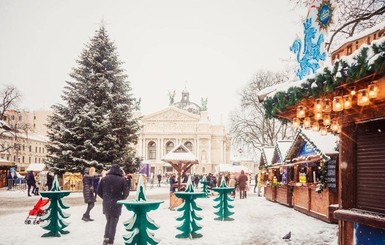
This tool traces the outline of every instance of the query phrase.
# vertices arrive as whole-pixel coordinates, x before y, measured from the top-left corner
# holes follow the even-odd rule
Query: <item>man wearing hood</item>
[[[111,169],[107,172],[106,176],[102,178],[99,184],[97,192],[99,196],[103,199],[103,213],[105,214],[107,222],[106,222],[103,245],[113,244],[116,231],[116,227],[120,217],[122,205],[118,204],[117,205],[117,201],[126,199],[129,194],[129,190],[127,182],[123,176],[123,172],[120,168],[118,164],[112,164]]]

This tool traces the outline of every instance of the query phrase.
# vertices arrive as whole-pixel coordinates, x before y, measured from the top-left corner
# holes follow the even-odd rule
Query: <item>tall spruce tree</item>
[[[135,171],[139,164],[140,159],[134,157],[135,153],[133,145],[137,143],[137,133],[140,127],[137,120],[131,115],[135,105],[135,99],[130,92],[131,88],[118,57],[115,45],[110,39],[104,26],[100,26],[84,49],[77,61],[78,66],[72,69],[70,76],[73,81],[67,81],[62,96],[64,103],[52,106],[54,112],[48,122],[49,131],[48,135],[52,144],[48,146],[49,158],[49,163],[55,172],[78,172],[89,166],[94,166],[98,168],[107,167],[114,161],[119,161],[126,171]]]

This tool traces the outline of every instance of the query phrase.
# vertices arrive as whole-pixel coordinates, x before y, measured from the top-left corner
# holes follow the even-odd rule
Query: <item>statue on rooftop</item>
[[[175,90],[171,91],[168,91],[169,99],[169,105],[173,105],[174,104],[175,94]]]

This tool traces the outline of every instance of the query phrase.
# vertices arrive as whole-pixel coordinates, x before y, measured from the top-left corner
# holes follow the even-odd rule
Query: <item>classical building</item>
[[[174,98],[175,92],[170,98],[170,104],[167,108],[141,117],[141,122],[143,126],[139,136],[137,147],[137,155],[143,157],[143,163],[150,164],[150,172],[154,175],[174,172],[171,165],[162,161],[161,158],[176,146],[183,143],[199,160],[199,164],[192,166],[191,173],[203,174],[214,173],[217,165],[221,163],[230,163],[230,136],[226,131],[224,125],[213,125],[209,120],[206,104],[208,99],[202,100],[202,106],[189,101],[189,92],[185,90],[182,93],[182,99],[178,102],[174,102]]]
[[[31,112],[12,110],[8,110],[2,119],[2,121],[12,129],[12,131],[6,130],[7,132],[2,131],[0,138],[2,146],[0,153],[0,158],[4,159],[13,163],[17,166],[18,171],[24,172],[30,163],[41,163],[45,161],[47,153],[46,145],[48,144],[48,139],[46,136],[47,129],[45,125],[47,122],[47,118],[50,113],[49,111],[35,111]]]

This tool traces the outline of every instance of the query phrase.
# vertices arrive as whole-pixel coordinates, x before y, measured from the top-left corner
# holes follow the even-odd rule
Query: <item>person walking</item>
[[[258,185],[258,172],[255,176],[255,182],[254,189],[254,193],[256,193],[256,189]]]
[[[119,165],[114,163],[111,167],[111,169],[107,172],[106,176],[101,179],[97,192],[99,197],[103,199],[103,212],[106,218],[106,223],[105,228],[103,245],[109,245],[114,243],[115,234],[117,225],[121,212],[122,205],[116,203],[119,200],[123,200],[127,198],[129,194],[129,190],[126,179],[123,176],[123,172],[120,168]]]
[[[241,170],[241,173],[239,177],[238,178],[238,185],[240,193],[240,199],[247,198],[247,188],[248,178],[246,174],[245,175],[244,170]]]
[[[30,171],[27,173],[26,180],[28,188],[27,192],[29,197],[31,196],[31,186],[32,188],[32,195],[35,191],[36,182],[35,177],[32,171]]]
[[[90,221],[94,221],[94,219],[90,218],[90,212],[94,206],[96,201],[96,199],[94,193],[94,181],[95,169],[96,168],[92,167],[90,168],[86,168],[84,172],[83,181],[83,192],[84,202],[87,203],[87,207],[86,212],[82,215],[82,220],[87,222]]]
[[[48,189],[49,192],[52,188],[52,186],[54,178],[52,175],[52,173],[48,172],[46,178],[47,180],[46,185]]]
[[[158,187],[162,186],[161,185],[161,183],[162,175],[160,174],[157,175],[158,183]]]

